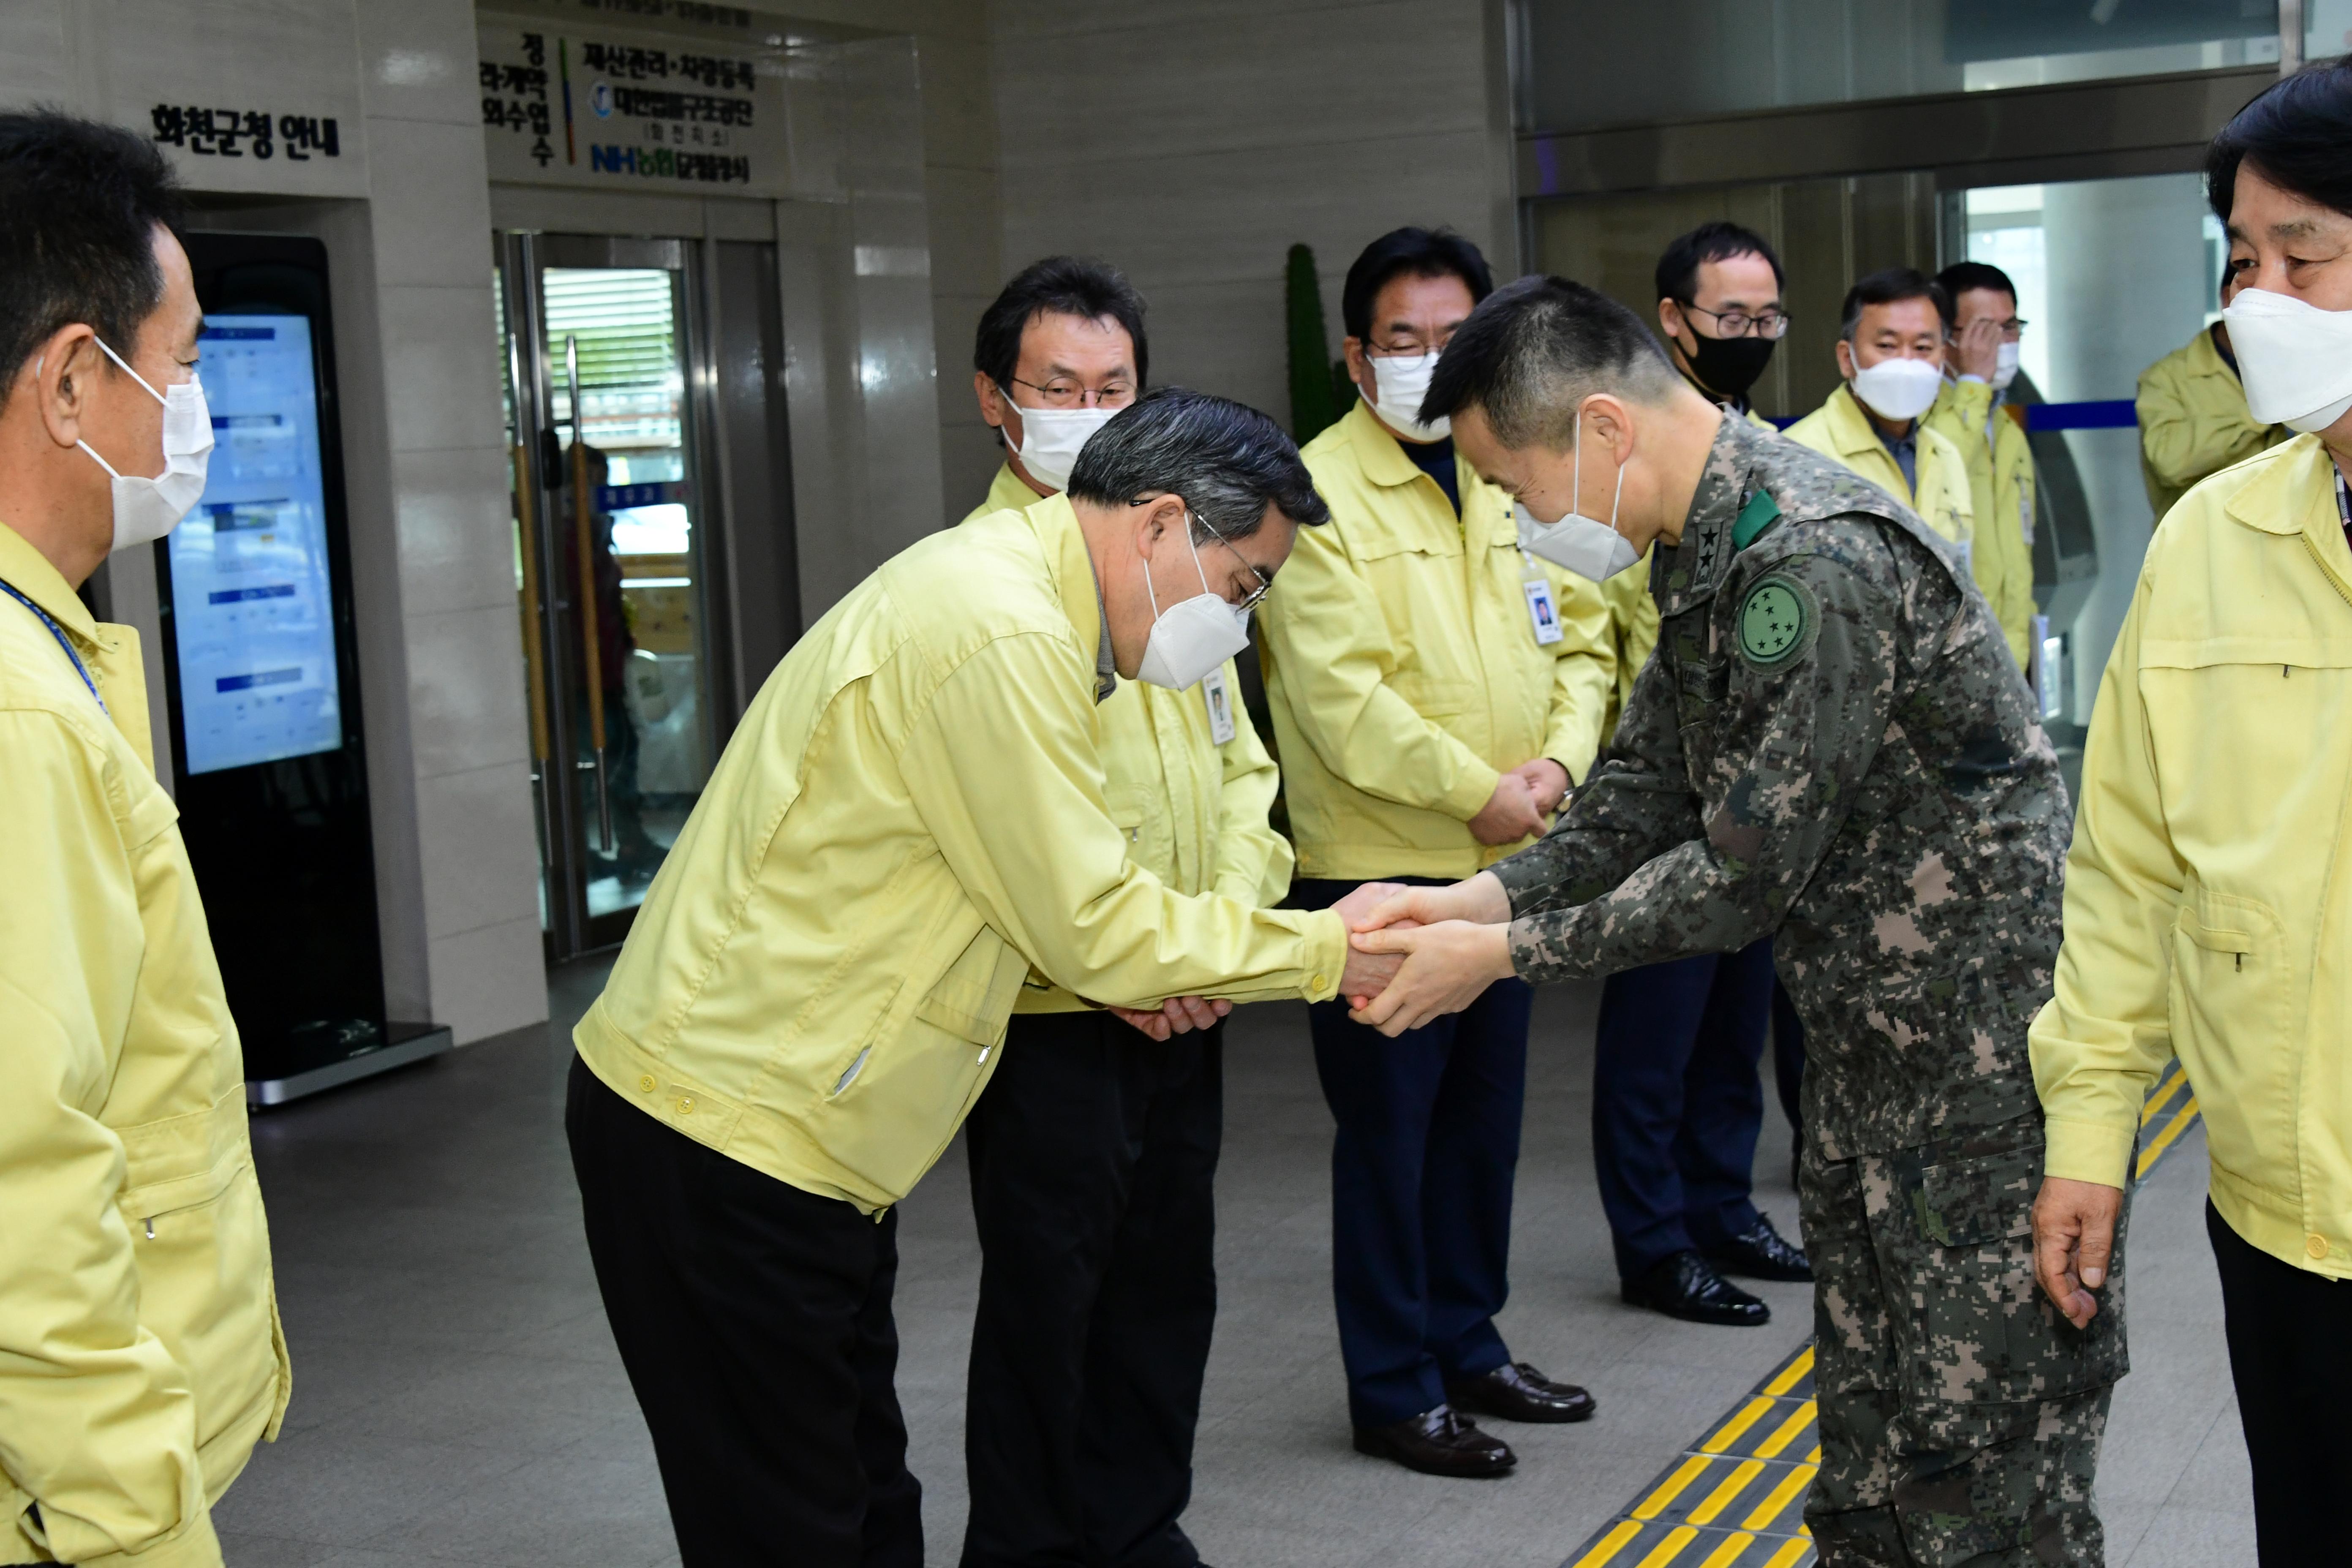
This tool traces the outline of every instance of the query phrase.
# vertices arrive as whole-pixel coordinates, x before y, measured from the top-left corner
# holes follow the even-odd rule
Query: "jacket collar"
[[[1005,462],[1001,464],[988,489],[980,510],[982,514],[1002,510],[1024,510],[1042,499]]]
[[[1360,396],[1341,421],[1365,479],[1385,489],[1406,485],[1425,475],[1402,450],[1401,443]]]
[[[82,644],[87,652],[103,647],[94,617],[48,560],[11,527],[0,521],[0,576],[40,607],[55,622]]]
[[[1056,594],[1082,647],[1094,650],[1096,664],[1096,701],[1105,700],[1116,688],[1116,672],[1112,662],[1102,593],[1083,532],[1066,494],[1059,492],[1034,501],[1023,510],[1045,548],[1049,574]]]
[[[2279,455],[2231,496],[2223,508],[2233,521],[2264,532],[2284,536],[2306,534],[2322,544],[2333,543],[2328,535],[2341,533],[2334,493],[2333,464],[2317,435],[2301,435],[2279,449]],[[2321,550],[2322,560],[2331,559],[2330,551]]]
[[[1707,458],[1677,546],[1654,550],[1653,589],[1662,616],[1675,616],[1712,596],[1727,574],[1737,549],[1732,535],[1739,513],[1761,486],[1757,472],[1769,452],[1765,443],[1781,439],[1727,413],[1723,418]]]

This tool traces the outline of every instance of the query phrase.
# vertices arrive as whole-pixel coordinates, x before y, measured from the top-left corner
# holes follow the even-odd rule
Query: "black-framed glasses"
[[[1738,309],[1722,312],[1713,311],[1686,301],[1676,301],[1682,309],[1712,318],[1717,328],[1717,335],[1726,338],[1744,337],[1752,334],[1776,340],[1784,335],[1792,321],[1788,311],[1769,307],[1753,313]]]
[[[1012,378],[1013,384],[1026,387],[1039,395],[1047,407],[1060,409],[1088,407],[1100,408],[1122,408],[1134,401],[1136,394],[1134,386],[1123,381],[1114,381],[1097,389],[1087,389],[1075,383],[1057,380],[1045,385],[1025,382],[1017,377]],[[1007,402],[1017,404],[1009,392],[1000,388]]]
[[[1997,323],[2005,341],[2013,342],[2019,341],[2022,333],[2030,325],[2030,321],[2025,319],[2014,316]],[[1958,342],[1958,334],[1955,332],[1947,332],[1948,341]]]

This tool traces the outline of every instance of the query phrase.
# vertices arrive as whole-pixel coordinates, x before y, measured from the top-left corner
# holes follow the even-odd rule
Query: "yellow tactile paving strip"
[[[1811,1392],[1813,1349],[1809,1342],[1779,1367],[1568,1562],[1563,1568],[1810,1568],[1818,1559],[1801,1514],[1820,1458]],[[2170,1064],[2144,1104],[2134,1182],[2144,1180],[2198,1119],[2198,1104],[2178,1060]]]

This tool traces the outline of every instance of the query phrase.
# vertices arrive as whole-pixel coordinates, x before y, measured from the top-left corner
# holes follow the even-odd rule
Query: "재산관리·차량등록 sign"
[[[488,172],[493,181],[683,194],[771,197],[790,195],[782,75],[761,71],[749,44],[598,31],[575,34],[520,22],[485,23],[479,28],[479,83]]]

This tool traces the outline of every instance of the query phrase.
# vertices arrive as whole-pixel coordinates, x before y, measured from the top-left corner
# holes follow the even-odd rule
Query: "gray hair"
[[[1290,437],[1267,416],[1237,402],[1168,386],[1150,393],[1116,416],[1086,442],[1074,467],[1066,492],[1074,500],[1107,506],[1125,505],[1150,493],[1167,492],[1180,495],[1192,512],[1197,542],[1213,536],[1237,542],[1256,532],[1271,507],[1296,524],[1320,525],[1330,516]]]

